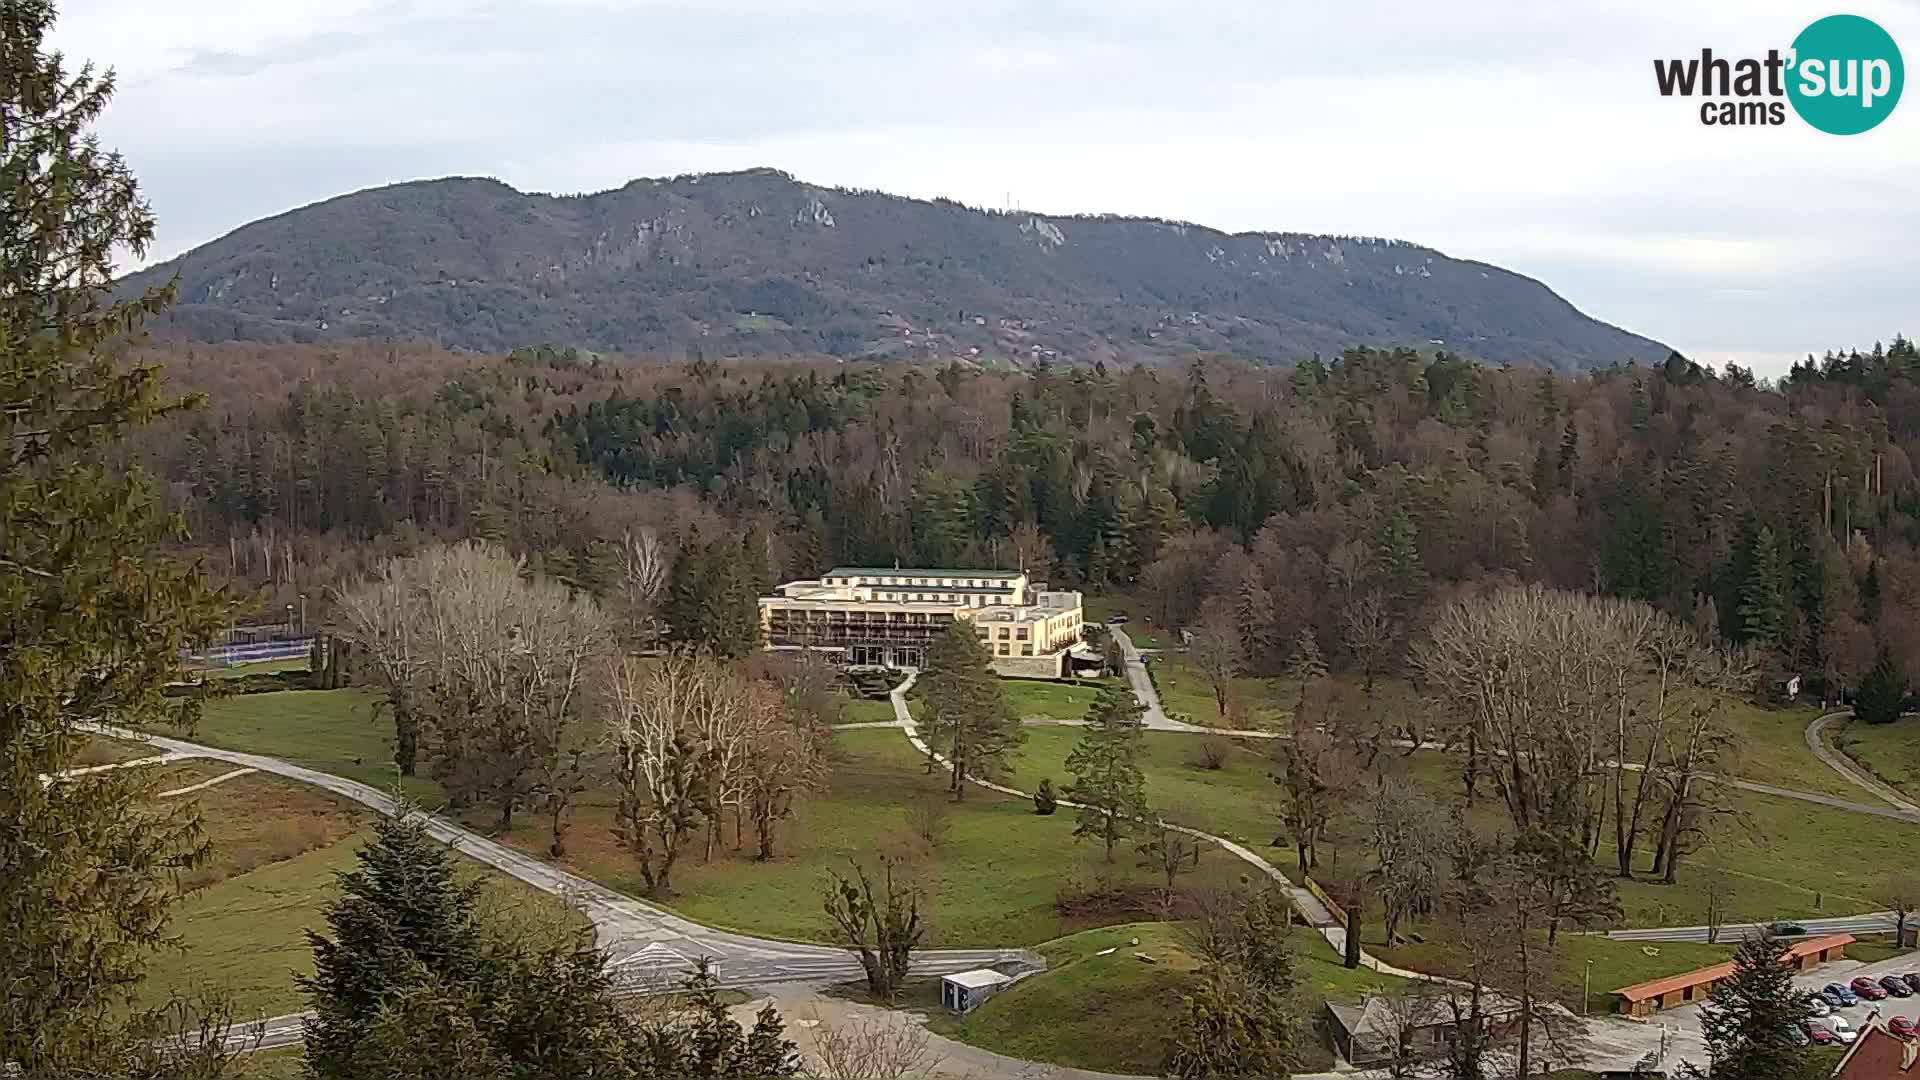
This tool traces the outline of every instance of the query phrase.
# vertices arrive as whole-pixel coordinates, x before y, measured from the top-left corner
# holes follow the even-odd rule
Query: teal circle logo
[[[1874,128],[1890,115],[1900,98],[1905,77],[1901,53],[1890,35],[1876,23],[1858,15],[1833,15],[1816,21],[1804,29],[1793,42],[1793,60],[1787,90],[1793,108],[1805,122],[1826,133],[1840,135],[1860,134]]]

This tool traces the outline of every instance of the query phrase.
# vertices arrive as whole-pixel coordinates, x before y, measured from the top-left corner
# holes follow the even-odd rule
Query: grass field
[[[1142,736],[1141,767],[1146,776],[1149,804],[1172,820],[1261,845],[1274,837],[1279,788],[1270,780],[1271,764],[1264,754],[1225,739],[1215,740],[1226,755],[1221,770],[1208,770],[1195,765],[1204,736],[1146,731]],[[1024,745],[1015,753],[1010,785],[1031,792],[1043,777],[1052,779],[1056,790],[1064,791],[1070,779],[1064,762],[1082,733],[1079,728],[1030,727]]]
[[[946,803],[946,774],[925,775],[922,756],[896,731],[877,729],[838,732],[831,790],[798,806],[794,820],[783,823],[777,859],[763,864],[732,848],[729,827],[711,863],[703,861],[703,844],[691,845],[675,869],[670,907],[708,924],[792,940],[822,940],[826,930],[819,894],[828,868],[846,870],[848,857],[889,851],[910,855],[925,876],[931,897],[932,944],[948,946],[1025,945],[1083,928],[1087,922],[1062,916],[1054,907],[1060,883],[1071,874],[1093,875],[1098,848],[1073,841],[1070,815],[1035,816],[1031,802],[972,788],[963,804]],[[584,875],[636,896],[644,886],[632,857],[613,840],[611,792],[596,791],[583,800],[570,835],[568,864]],[[928,845],[910,823],[915,807],[929,801],[944,808],[945,834],[937,845]],[[536,853],[544,847],[544,822],[529,817],[502,840]],[[1124,850],[1112,868],[1120,885],[1150,881]],[[1237,872],[1237,862],[1219,854],[1206,859],[1195,880]]]
[[[1704,919],[1698,869],[1711,860],[1739,880],[1729,918],[1760,920],[1879,909],[1886,869],[1920,858],[1920,828],[1793,800],[1743,793],[1736,798],[1741,820],[1720,824],[1711,847],[1686,858],[1675,887],[1639,880],[1619,883],[1626,925],[1694,924]],[[805,804],[783,830],[783,856],[767,866],[730,854],[704,865],[700,847],[681,859],[673,904],[698,919],[775,936],[817,940],[822,931],[815,894],[826,867],[886,845],[910,848],[909,807],[944,787],[896,731],[841,732],[842,755],[830,791]],[[965,804],[949,812],[950,836],[934,856],[939,933],[948,944],[1010,944],[1046,940],[1068,930],[1051,907],[1055,885],[1093,850],[1070,841],[1070,817],[1037,818],[1026,803],[972,789]],[[386,723],[373,717],[371,692],[352,690],[251,695],[211,703],[198,737],[217,745],[266,752],[376,784],[391,784]],[[1291,874],[1291,851],[1264,847],[1278,831],[1272,768],[1260,744],[1227,744],[1222,769],[1208,770],[1195,765],[1206,737],[1150,732],[1143,737],[1149,800],[1172,819],[1245,840]],[[1817,789],[1822,766],[1791,754],[1807,713],[1752,710],[1737,718],[1747,736],[1747,766],[1773,782]],[[611,837],[612,799],[605,791],[590,793],[578,809],[570,839],[575,865],[588,875],[627,892],[641,891],[637,870]],[[1045,776],[1062,790],[1069,781],[1063,764],[1080,732],[1075,729],[1037,726],[1013,760],[1010,782],[1029,791]],[[1374,771],[1403,777],[1450,808],[1461,796],[1456,761],[1443,754],[1388,752]],[[1077,713],[1088,688],[1012,679],[1005,684],[1021,711],[1045,716]],[[1350,873],[1359,856],[1358,821],[1336,819],[1323,846],[1321,877]],[[543,820],[526,813],[508,840],[532,852],[544,850]],[[1490,830],[1502,827],[1505,816],[1489,793],[1469,816]],[[889,720],[889,702],[850,702],[844,715]],[[440,797],[433,783],[419,778],[408,789],[432,806]],[[1893,746],[1904,728],[1868,732]],[[1029,832],[1017,846],[1006,843],[1009,829]],[[1612,852],[1603,843],[1599,862],[1609,866]]]
[[[303,1004],[293,976],[312,972],[312,956],[304,931],[323,928],[323,909],[337,894],[334,874],[353,867],[355,850],[371,834],[358,829],[325,846],[230,877],[190,895],[177,907],[172,929],[179,938],[180,951],[159,953],[141,990],[142,1002],[156,1005],[175,992],[186,995],[209,989],[229,994],[241,1019],[297,1011]],[[562,920],[583,926],[586,919],[554,898],[462,860],[472,875],[488,873],[488,903],[505,919]]]
[[[1177,714],[1196,724],[1257,729],[1278,730],[1287,726],[1297,694],[1297,685],[1285,679],[1244,676],[1234,678],[1230,700],[1231,716],[1221,717],[1210,685],[1204,675],[1180,653],[1167,652],[1151,658],[1149,666],[1164,709],[1170,715]]]
[[[1076,683],[1021,679],[1003,679],[1000,684],[1007,701],[1014,714],[1021,718],[1046,718],[1060,720],[1080,720],[1086,717],[1089,708],[1103,687],[1121,684],[1119,679],[1104,678],[1082,680]]]
[[[144,743],[121,740],[103,736],[91,736],[79,753],[73,760],[75,767],[83,767],[137,760],[158,755],[159,751]]]
[[[381,789],[391,789],[398,778],[392,759],[392,720],[374,713],[380,694],[366,688],[325,691],[288,691],[234,696],[209,702],[192,738],[207,745],[266,754],[312,768],[357,780]],[[401,785],[407,794],[429,806],[440,804],[443,797],[438,785],[424,776],[409,778]]]
[[[1556,1000],[1578,1013],[1589,960],[1592,964],[1589,1009],[1593,1015],[1604,1015],[1612,1010],[1611,990],[1727,961],[1733,952],[1732,946],[1673,942],[1644,943],[1616,941],[1603,936],[1561,933],[1551,954],[1545,948],[1545,934],[1539,935],[1539,955],[1555,957],[1558,966],[1553,983]],[[1382,931],[1376,922],[1367,941],[1368,951],[1397,966],[1440,975],[1456,974],[1445,943],[1437,940],[1401,945],[1391,949],[1382,948]]]
[[[1920,797],[1920,718],[1907,716],[1888,724],[1871,724],[1849,720],[1828,729],[1830,740],[1834,746],[1871,771],[1877,778],[1910,796]]]
[[[837,722],[842,723],[871,722],[893,722],[896,718],[890,701],[886,700],[856,699],[848,698],[840,706]]]
[[[1155,1076],[1163,1064],[1167,1036],[1178,1019],[1182,996],[1196,985],[1200,966],[1177,925],[1150,921],[1091,930],[1039,945],[1049,970],[1025,979],[964,1016],[939,1009],[937,982],[929,981],[924,991],[930,1028],[949,1037],[1011,1056],[1072,1067]],[[1370,989],[1401,983],[1400,979],[1344,968],[1323,938],[1302,927],[1291,935],[1302,996],[1313,1007],[1326,1000],[1357,1001]],[[1316,1044],[1303,1046],[1302,1069],[1330,1065],[1328,1051]],[[1136,953],[1152,957],[1153,964],[1138,959]]]
[[[1137,648],[1151,650],[1166,647],[1172,635],[1168,628],[1155,625],[1147,616],[1142,606],[1131,597],[1117,594],[1089,594],[1083,598],[1083,615],[1087,622],[1106,624],[1113,615],[1125,615],[1128,620],[1122,627]]]

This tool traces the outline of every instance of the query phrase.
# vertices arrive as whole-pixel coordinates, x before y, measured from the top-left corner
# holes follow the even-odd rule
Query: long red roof
[[[1733,973],[1734,963],[1728,962],[1684,973],[1653,980],[1610,991],[1614,995],[1635,1002],[1662,997],[1673,992],[1724,978]],[[1838,934],[1803,940],[1795,943],[1784,950],[1784,957],[1790,960],[1819,953],[1835,947],[1853,943],[1855,939],[1851,934]]]

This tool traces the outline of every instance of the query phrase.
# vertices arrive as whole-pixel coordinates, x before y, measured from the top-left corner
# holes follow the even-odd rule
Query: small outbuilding
[[[1614,990],[1616,1010],[1620,1014],[1644,1018],[1657,1011],[1707,999],[1717,983],[1734,973],[1734,964],[1731,961]],[[1844,958],[1844,948],[1855,940],[1850,934],[1839,934],[1811,938],[1793,943],[1785,948],[1782,955],[1784,962],[1797,971],[1805,971],[1818,964]]]
[[[1350,1065],[1362,1068],[1440,1057],[1470,1023],[1475,1006],[1466,995],[1446,988],[1420,987],[1406,993],[1369,995],[1360,1005],[1326,1002],[1334,1048]],[[1517,1028],[1521,1010],[1518,1002],[1499,995],[1484,994],[1477,1007],[1481,1026],[1491,1036],[1504,1037]]]
[[[1013,977],[990,968],[982,968],[945,976],[942,980],[942,1005],[952,1012],[967,1012],[1004,989],[1014,981]]]

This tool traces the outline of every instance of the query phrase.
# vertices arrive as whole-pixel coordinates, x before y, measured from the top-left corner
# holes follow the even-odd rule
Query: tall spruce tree
[[[1141,738],[1143,709],[1125,684],[1113,684],[1103,687],[1090,707],[1079,739],[1064,763],[1072,778],[1066,798],[1078,804],[1074,836],[1094,836],[1103,843],[1106,862],[1112,862],[1118,842],[1136,834],[1148,812],[1144,775],[1138,761]]]
[[[1903,712],[1907,694],[1906,676],[1898,660],[1886,646],[1882,645],[1877,651],[1874,663],[1862,680],[1855,702],[1855,716],[1864,722],[1878,724],[1890,723],[1898,719]]]
[[[83,722],[190,724],[197,702],[163,697],[162,688],[180,676],[180,651],[209,641],[223,621],[222,604],[198,570],[163,558],[160,549],[185,531],[140,472],[107,465],[107,458],[128,433],[181,404],[163,399],[157,367],[120,362],[114,348],[171,299],[167,288],[116,301],[108,294],[116,252],[145,253],[154,221],[125,162],[101,148],[91,131],[114,92],[113,74],[69,69],[45,44],[55,14],[50,0],[0,0],[0,244],[0,390],[6,437],[0,464],[0,774],[0,964],[8,989],[0,998],[0,1062],[26,1076],[155,1074],[188,1064],[157,1059],[149,1039],[167,1019],[134,1003],[150,954],[164,944],[179,886],[173,872],[196,863],[207,850],[192,809],[150,810],[151,783],[134,770],[51,784],[41,778],[72,768],[88,742]]]
[[[1775,535],[1771,529],[1763,526],[1758,531],[1753,542],[1747,574],[1741,586],[1740,601],[1737,611],[1745,639],[1776,651],[1784,646],[1789,615],[1789,608]]]
[[[481,938],[475,915],[479,883],[458,881],[452,852],[427,834],[418,816],[404,810],[397,816],[376,821],[374,839],[356,853],[357,867],[338,876],[341,895],[325,912],[331,936],[307,931],[315,959],[314,975],[299,980],[315,1016],[305,1022],[306,1061],[315,1077],[351,1080],[372,1066],[362,1059],[363,1043],[382,1011],[426,984],[436,985],[456,997],[479,978],[482,959]],[[406,1007],[420,1009],[423,1001],[414,997]]]
[[[1791,1041],[1790,1031],[1813,1015],[1802,992],[1793,985],[1794,969],[1782,959],[1783,945],[1768,935],[1744,941],[1735,955],[1733,975],[1717,983],[1708,1003],[1701,1007],[1701,1022],[1711,1061],[1710,1071],[1690,1065],[1683,1068],[1682,1076],[1718,1080],[1811,1080],[1827,1075],[1829,1067],[1811,1059]]]
[[[951,765],[951,791],[956,799],[964,799],[967,777],[991,777],[1004,767],[1007,755],[1025,739],[1024,727],[1009,708],[997,676],[991,668],[992,656],[972,620],[957,617],[930,646],[924,675],[926,718],[923,727],[930,746],[947,757]]]

